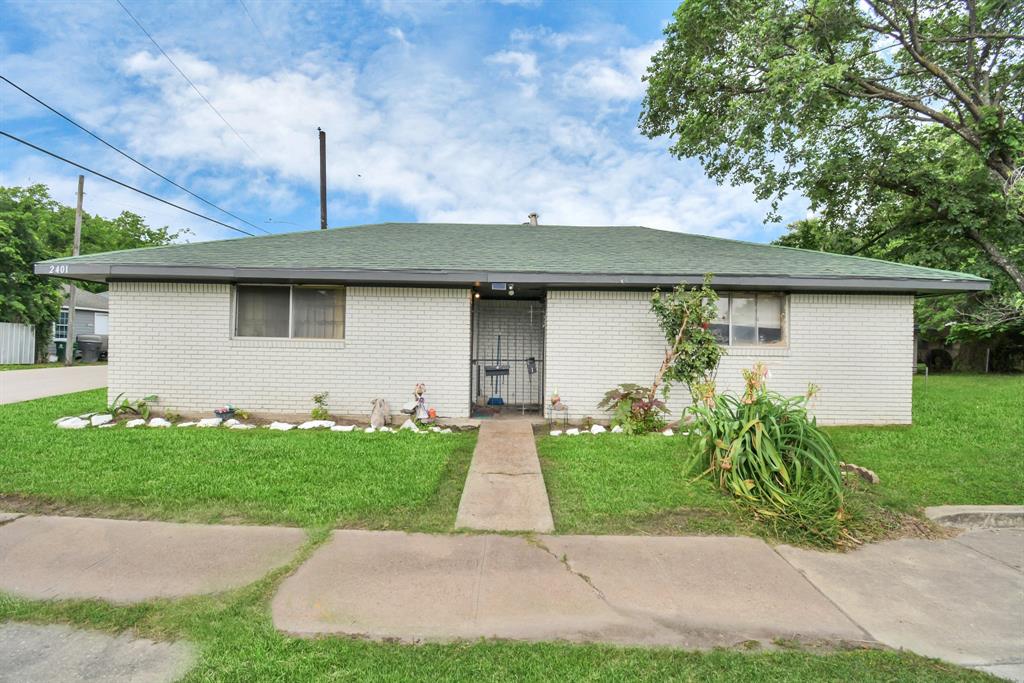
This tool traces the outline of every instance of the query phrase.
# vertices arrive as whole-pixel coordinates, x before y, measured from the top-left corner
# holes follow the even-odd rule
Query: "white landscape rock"
[[[563,432],[560,430],[551,430],[549,433],[550,436],[555,437],[561,436]]]
[[[97,427],[109,423],[113,421],[113,415],[109,414],[99,414],[91,416],[90,421],[91,425]]]
[[[330,420],[310,420],[302,423],[298,427],[298,429],[305,430],[323,428],[330,428],[335,426],[335,422]]]
[[[234,418],[231,418],[223,421],[222,426],[230,428],[241,423],[240,421]]]
[[[440,433],[443,434],[450,434],[454,432],[451,428],[443,428],[445,429],[441,429]]]
[[[56,425],[66,420],[73,419],[71,418],[75,416],[65,416],[57,419],[53,421],[53,424]]]
[[[608,430],[604,426],[596,424],[591,427],[590,432],[593,434],[597,434],[604,433]]]
[[[387,426],[382,426],[384,427],[380,427],[378,431],[383,432],[389,433],[394,431],[393,429]]]
[[[77,417],[69,417],[56,424],[58,428],[67,429],[82,429],[87,427],[90,423],[88,420]]]
[[[125,424],[125,428],[133,428],[144,425],[146,424],[146,420],[141,418],[135,418],[137,419],[128,420]]]
[[[371,426],[367,427],[363,430],[366,433],[373,433],[377,430],[374,427]]]
[[[282,422],[277,422],[275,421],[270,424],[268,428],[275,431],[288,431],[294,428],[295,426],[294,424]]]
[[[159,417],[155,417],[149,420],[148,426],[151,427],[163,428],[172,426],[171,422],[163,418]]]
[[[176,426],[180,428],[181,427],[191,427],[196,425],[197,423],[193,421],[189,421],[185,422],[182,422],[177,424]]]
[[[196,427],[204,428],[219,427],[222,423],[222,419],[218,417],[214,417],[212,418],[205,418],[198,421]]]
[[[671,428],[667,428],[661,433],[665,436],[670,436],[668,437],[674,436],[674,432]]]
[[[611,428],[611,433],[621,433],[624,431],[621,425],[616,425]]]
[[[341,432],[350,432],[355,429],[355,425],[335,425],[330,428],[330,431]]]
[[[227,428],[237,430],[246,430],[253,429],[257,426],[250,424],[246,424],[236,421]]]
[[[565,434],[569,436],[576,436],[580,434],[580,430],[577,428],[570,428],[565,431]]]
[[[89,413],[82,414],[78,416],[81,419],[87,420],[97,413],[91,412]]]
[[[97,426],[99,428],[108,428],[115,427],[117,423],[110,422],[109,423],[105,423]]]
[[[417,425],[410,419],[408,419],[400,426],[399,431],[405,430],[412,431],[418,431],[419,429]]]
[[[442,432],[441,431],[441,427],[436,425],[430,427],[430,431],[436,433]]]

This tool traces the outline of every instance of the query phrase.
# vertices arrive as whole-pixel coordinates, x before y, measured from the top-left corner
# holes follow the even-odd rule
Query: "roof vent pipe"
[[[538,221],[539,215],[535,212],[531,212],[528,216],[529,224],[533,226],[538,226]]]

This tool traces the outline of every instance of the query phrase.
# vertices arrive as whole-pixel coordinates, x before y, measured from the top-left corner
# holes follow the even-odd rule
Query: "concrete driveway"
[[[76,367],[43,368],[0,372],[0,405],[98,388],[107,386],[107,365],[89,365]]]

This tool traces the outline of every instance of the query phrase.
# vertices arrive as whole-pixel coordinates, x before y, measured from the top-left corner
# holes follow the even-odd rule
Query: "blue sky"
[[[697,161],[671,158],[667,139],[647,140],[636,127],[643,94],[642,75],[676,4],[671,2],[592,3],[534,0],[479,3],[378,1],[340,3],[257,0],[177,3],[122,0],[244,139],[245,144],[208,107],[113,0],[0,2],[0,73],[195,192],[273,233],[316,228],[319,222],[317,126],[328,131],[329,223],[334,226],[387,221],[521,222],[534,210],[546,224],[631,224],[759,241],[774,239],[784,224],[764,224],[767,206],[755,200],[749,187],[718,186],[706,177]],[[134,166],[0,81],[0,128],[185,206],[234,222]],[[231,232],[93,177],[86,177],[86,210],[110,216],[129,208],[153,224],[191,228],[195,240],[233,236]],[[77,171],[3,138],[0,142],[0,185],[47,183],[57,199],[72,205]],[[805,203],[795,197],[782,208],[786,222],[805,215]]]

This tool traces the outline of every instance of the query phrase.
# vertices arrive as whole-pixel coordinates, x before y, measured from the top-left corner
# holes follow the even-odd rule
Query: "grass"
[[[913,426],[829,428],[841,459],[873,469],[887,488],[910,504],[920,506],[951,504],[1024,504],[1024,376],[998,375],[947,375],[914,378]]]
[[[475,433],[417,435],[409,433],[373,434],[318,431],[280,433],[266,430],[158,429],[59,430],[51,422],[58,417],[103,409],[106,390],[96,390],[0,406],[0,507],[87,515],[211,523],[228,522],[292,525],[307,527],[334,525],[353,527],[443,531],[451,530],[475,441]]]
[[[855,535],[865,540],[900,533],[907,522],[899,513],[916,512],[920,506],[943,504],[1024,504],[1024,377],[945,375],[914,379],[914,426],[829,428],[840,458],[875,470],[883,481],[879,487],[860,487],[847,495]],[[755,523],[707,479],[695,481],[688,469],[689,445],[685,438],[656,435],[637,437],[605,434],[600,437],[540,437],[538,444],[557,531],[565,533],[693,533],[774,535],[774,531]]]
[[[5,371],[32,369],[58,368],[65,367],[63,362],[53,362],[51,363],[17,364],[0,364],[0,372]],[[74,366],[106,365],[106,361],[87,362],[75,361]]]
[[[540,437],[538,447],[556,528],[561,533],[619,534],[624,533],[692,533],[729,534],[744,533],[748,527],[736,512],[730,499],[720,494],[714,485],[706,480],[692,481],[695,475],[689,468],[690,446],[686,439],[655,434],[636,437],[616,434],[604,434],[599,437]]]
[[[854,680],[863,682],[906,680],[940,683],[955,681],[995,681],[988,675],[904,652],[858,649],[823,654],[796,649],[761,652],[725,648],[706,652],[590,645],[481,641],[447,644],[404,645],[334,637],[298,639],[279,634],[273,627],[268,604],[279,583],[327,536],[322,529],[292,564],[247,587],[219,595],[119,607],[96,601],[29,601],[0,594],[0,622],[64,623],[114,633],[130,632],[158,640],[189,640],[198,648],[198,663],[183,679],[188,683],[215,681],[304,681],[327,680],[374,681],[488,681],[607,680],[724,681],[744,680],[801,682]]]

